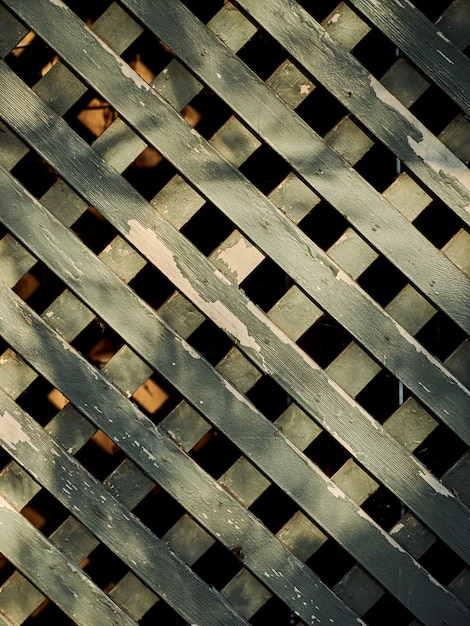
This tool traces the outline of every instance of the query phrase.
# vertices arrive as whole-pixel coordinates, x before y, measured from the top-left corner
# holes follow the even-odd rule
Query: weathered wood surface
[[[452,426],[468,441],[468,425],[464,417],[469,394],[441,368],[440,364],[423,350],[394,320],[390,318],[362,291],[318,248],[277,211],[259,192],[249,186],[239,172],[212,151],[212,156],[218,164],[216,178],[211,173],[213,166],[208,164],[207,156],[201,161],[191,157],[195,150],[213,150],[166,106],[167,119],[176,123],[165,130],[163,116],[159,117],[159,127],[153,126],[152,130],[165,132],[167,145],[175,149],[174,138],[180,136],[187,151],[178,150],[178,164],[188,176],[195,170],[193,179],[221,209],[227,204],[232,219],[253,238],[317,301],[340,321],[381,362],[400,379],[445,422],[449,422],[449,408],[453,411]],[[191,273],[197,281],[193,264],[183,273],[181,266],[185,256],[180,243],[176,252],[179,266],[175,268],[170,253],[155,254],[155,237],[168,230],[168,225],[144,204],[138,194],[90,151],[84,156],[85,144],[70,136],[74,146],[73,158],[66,159],[58,158],[57,143],[62,144],[64,133],[70,134],[66,125],[38,101],[31,98],[8,74],[7,68],[2,66],[2,79],[15,98],[28,98],[28,112],[49,127],[47,134],[32,120],[27,126],[15,108],[4,104],[3,113],[18,132],[27,134],[41,153],[60,171],[67,169],[70,183],[85,194],[90,202],[104,212],[121,233],[175,282],[181,277],[179,288],[189,290],[188,296],[194,300],[196,296],[193,282],[187,280]],[[87,46],[94,61],[89,65],[91,74],[102,75],[94,63],[111,64],[120,71],[115,76],[116,86],[111,95],[124,101],[116,104],[137,116],[136,123],[138,127],[143,108],[140,102],[147,100],[149,109],[156,104],[165,106],[153,91],[137,87],[133,79],[144,82],[136,75],[132,79],[122,73],[118,59],[109,54],[90,33],[83,31]],[[460,289],[447,277],[445,283],[458,293],[449,293],[446,301],[455,303],[467,298],[468,282],[463,275],[456,284],[463,282]],[[127,217],[123,211],[116,215],[114,197],[126,200],[130,210]],[[237,325],[220,320],[221,314],[212,310],[212,314],[227,332],[237,333]],[[122,97],[130,83],[134,86],[136,101]],[[459,304],[460,319],[467,325],[467,311]],[[203,310],[208,304],[206,299],[197,298],[195,304]],[[260,216],[253,220],[253,207],[257,207]],[[237,336],[242,345],[249,343],[244,336]],[[364,317],[370,321],[367,330],[362,323]],[[69,45],[64,46],[65,55],[71,53]],[[171,265],[166,271],[161,265],[165,262]],[[226,194],[226,184],[230,187],[231,197]],[[82,166],[87,178],[78,173]],[[75,24],[73,33],[78,33],[79,24]],[[291,253],[287,256],[280,252],[286,249]],[[402,358],[403,351],[407,353],[406,363]],[[58,17],[68,12],[59,10]]]
[[[323,424],[335,435],[348,442],[348,447],[362,463],[382,479],[413,508],[419,507],[420,515],[429,516],[428,523],[436,527],[437,532],[447,534],[452,531],[446,514],[442,519],[442,523],[437,522],[443,510],[438,504],[439,485],[435,485],[430,494],[429,503],[435,504],[430,512],[421,495],[428,491],[433,478],[410,457],[406,458],[403,450],[373,421],[336,388],[328,378],[322,382],[323,374],[312,362],[309,367],[305,357],[296,358],[295,344],[290,344],[287,338],[279,340],[273,330],[266,339],[269,328],[266,320],[263,331],[256,330],[259,313],[250,316],[250,304],[234,302],[233,310],[245,311],[246,323],[238,328],[233,324],[227,329],[226,320],[230,310],[226,309],[222,311],[225,317],[219,323],[230,332],[236,333],[241,330],[245,334],[236,334],[241,348],[247,350],[247,355],[260,356],[256,360],[274,374],[279,365],[270,365],[273,359],[292,364],[280,382],[290,385],[285,388],[294,398],[298,399],[314,418],[319,419],[319,413],[323,418]],[[93,300],[96,312],[113,326],[146,360],[153,358],[146,355],[146,337],[155,333],[151,326],[144,332],[145,319],[136,313],[140,320],[135,333],[136,337],[131,340],[122,320],[119,315],[119,307],[128,302],[124,309],[126,313],[134,308],[134,298],[124,290],[111,274],[102,270],[91,280],[89,285],[83,284],[82,276],[92,277],[96,269],[90,262],[84,267],[84,251],[75,255],[76,260],[71,260],[70,268],[64,274],[64,279],[74,289],[80,289],[79,295],[90,304]],[[36,233],[47,233],[46,241],[35,252],[58,271],[63,268],[74,242],[67,232],[54,226],[53,221],[44,214],[45,222],[37,224]],[[168,361],[160,359],[157,368],[163,374],[188,397],[192,388],[191,381],[187,379],[186,369],[194,371],[195,365],[188,361],[186,366],[181,365],[185,362],[186,354],[180,352],[180,371],[169,360],[174,352],[174,340],[168,339]],[[10,194],[10,204],[13,214],[7,223],[28,246],[32,243],[30,234],[31,222],[29,218],[23,226],[23,232],[15,209],[15,197],[19,190]],[[208,395],[198,387],[192,391],[201,395],[190,402],[212,422],[211,406],[214,390],[209,388]],[[368,447],[373,440],[381,451],[380,459],[370,456]],[[465,554],[465,531],[457,530],[462,539],[457,539],[455,545],[461,544]],[[211,370],[200,372],[200,379],[211,380]],[[165,249],[161,248],[156,258],[154,248],[153,255],[161,268],[162,253]],[[259,462],[260,450],[253,450],[250,454],[255,462]],[[179,248],[178,259],[183,259],[189,246]],[[263,344],[250,343],[251,337],[264,337]],[[411,491],[402,489],[411,479],[416,487]],[[226,387],[218,385],[218,397],[225,397]],[[191,275],[189,266],[182,276],[184,282]],[[217,291],[219,298],[215,303],[220,310],[221,288]],[[199,278],[195,274],[190,284],[194,286]],[[103,299],[103,285],[107,287],[107,297]],[[323,410],[323,406],[329,406],[332,415]],[[157,241],[152,237],[149,242],[155,247]],[[289,371],[294,375],[293,382],[289,381]],[[117,322],[112,321],[111,315],[117,314]],[[157,333],[163,341],[162,331],[157,329]],[[239,292],[234,292],[238,299],[243,298]],[[67,246],[63,249],[63,240],[68,240]],[[141,237],[139,248],[145,247]],[[217,423],[217,427],[224,430],[224,425]],[[197,267],[195,259],[192,264],[193,270]],[[291,346],[292,350],[287,353],[286,346]],[[136,201],[132,208],[136,215]],[[113,200],[109,203],[115,206],[117,202]],[[8,216],[5,209],[3,220]],[[88,175],[83,181],[90,181]],[[236,439],[242,450],[243,445]],[[5,191],[8,192],[5,178]],[[198,298],[197,303],[205,302]],[[221,410],[216,407],[215,414]],[[252,433],[246,435],[251,439]],[[359,448],[353,447],[356,442]],[[415,498],[417,492],[421,496]],[[51,241],[55,242],[51,248]]]
[[[321,582],[321,614],[314,610],[327,623],[335,612],[362,615],[383,595],[384,590],[369,574],[376,577],[424,623],[441,623],[445,610],[418,607],[419,601],[405,598],[393,580],[393,574],[370,562],[373,558],[382,561],[394,541],[413,558],[420,558],[436,539],[418,520],[424,521],[465,559],[467,559],[468,511],[461,501],[459,479],[439,482],[405,450],[413,451],[436,427],[437,416],[465,440],[468,396],[461,383],[465,383],[465,343],[443,366],[428,353],[413,368],[419,368],[426,363],[424,376],[398,362],[409,347],[423,348],[413,337],[452,294],[448,312],[465,329],[468,319],[464,306],[468,282],[465,277],[465,247],[469,238],[464,230],[439,253],[409,224],[432,200],[425,187],[403,173],[384,194],[387,202],[371,188],[369,204],[387,211],[387,222],[405,216],[401,222],[409,240],[418,246],[424,241],[424,260],[404,271],[410,281],[425,293],[427,301],[409,284],[386,308],[387,315],[351,282],[342,299],[336,295],[319,300],[318,294],[306,289],[310,261],[296,273],[292,258],[283,267],[309,293],[309,297],[294,285],[266,316],[246,299],[237,287],[267,256],[284,262],[279,252],[287,245],[306,245],[328,268],[348,272],[354,279],[377,258],[378,253],[394,256],[367,228],[361,233],[372,247],[351,229],[328,250],[328,256],[276,213],[275,204],[296,224],[327,195],[307,178],[292,149],[273,129],[264,126],[267,116],[257,121],[245,117],[254,135],[233,116],[208,143],[197,137],[198,154],[186,161],[170,143],[170,133],[161,135],[143,127],[137,97],[144,89],[134,91],[134,105],[118,99],[119,81],[123,78],[112,73],[106,82],[87,64],[73,44],[69,53],[61,47],[61,36],[51,33],[38,15],[25,14],[25,21],[39,29],[52,46],[89,83],[115,103],[140,136],[118,119],[93,144],[95,152],[76,139],[52,112],[62,116],[87,87],[59,61],[33,89],[48,105],[44,108],[2,65],[2,79],[12,100],[20,94],[26,108],[33,107],[25,125],[4,101],[1,116],[33,148],[40,146],[40,152],[64,177],[40,199],[45,210],[2,171],[2,189],[12,209],[4,212],[0,201],[3,222],[28,248],[59,274],[73,291],[102,316],[144,359],[143,361],[125,346],[102,371],[129,397],[155,369],[162,371],[174,382],[168,353],[157,361],[133,331],[129,333],[117,303],[121,294],[126,302],[130,293],[132,319],[143,320],[137,301],[122,283],[114,282],[113,274],[93,266],[95,261],[86,251],[67,238],[67,230],[50,220],[47,210],[68,228],[88,207],[67,184],[96,206],[139,251],[138,255],[119,237],[99,255],[102,262],[127,284],[148,260],[160,268],[192,303],[176,293],[159,309],[159,316],[168,324],[169,350],[172,341],[179,356],[184,345],[173,332],[187,338],[205,320],[204,313],[238,342],[216,368],[218,375],[198,362],[192,384],[177,378],[177,385],[190,403],[182,402],[164,419],[162,426],[187,452],[209,433],[211,423],[227,433],[247,453],[220,478],[219,483],[237,499],[227,499],[227,506],[252,520],[246,509],[269,488],[271,479],[296,500],[307,516],[299,512],[277,534],[280,541],[248,520],[241,529],[254,537],[263,537],[272,552],[261,563],[253,563],[243,550],[245,566],[222,591],[240,615],[248,619],[274,594],[288,604],[309,624],[314,618],[297,595],[299,579],[307,589],[317,580],[305,575],[303,564],[328,538],[323,529],[350,551],[354,543],[352,535],[364,524],[355,518],[363,515],[359,505],[382,484],[386,485],[416,513],[418,519],[408,512],[389,534],[380,530],[374,544],[379,552],[367,556],[354,551],[358,564],[333,589],[344,605]],[[321,474],[314,480],[311,469],[305,470],[304,484],[316,484],[321,494],[326,485],[324,509],[314,510],[306,499],[297,494],[292,476],[281,476],[271,459],[264,459],[259,447],[218,417],[221,404],[208,393],[200,404],[201,389],[196,389],[196,376],[210,381],[209,389],[220,389],[222,401],[228,392],[240,399],[267,372],[282,386],[294,401],[275,422],[275,427],[258,432],[268,441],[272,435],[280,444],[279,458],[297,459],[324,428],[373,474],[366,474],[352,458],[328,481]],[[208,83],[244,118],[244,104],[229,84],[220,85],[214,68],[203,55],[197,64],[190,55],[186,34],[175,30],[170,16],[176,11],[193,32],[199,32],[201,42],[209,41],[232,64],[232,56],[176,2],[154,30],[199,77],[200,83],[174,59],[151,85],[179,110]],[[332,314],[351,297],[358,307],[356,315],[376,314],[377,335],[384,331],[388,313],[401,334],[391,338],[403,342],[398,347],[388,346],[382,356],[377,337],[353,332],[359,343],[352,343],[323,372],[293,343],[323,314],[319,304]],[[233,212],[226,200],[243,179],[212,148],[238,167],[264,142],[271,143],[294,167],[301,178],[292,173],[269,195],[270,203],[253,189],[247,199],[255,199],[256,207],[279,225],[279,244],[269,247],[269,238],[257,229],[252,216],[248,221],[239,212]],[[185,177],[188,171],[201,195],[176,176],[151,202],[164,219],[156,218],[149,205],[104,162],[122,172],[146,145],[141,136],[172,158]],[[169,479],[166,486],[195,519],[183,517],[164,539],[189,566],[218,540],[233,548],[230,530],[224,529],[222,534],[215,520],[206,521],[192,498],[176,491]],[[214,273],[214,267],[164,220],[180,229],[204,204],[204,196],[211,197],[258,248],[236,231],[209,258],[221,272]],[[415,396],[424,402],[431,414],[411,397],[384,424],[383,428],[352,400],[381,370],[381,362],[408,384],[411,380]],[[64,292],[41,317],[69,342],[94,318],[94,314],[70,292]],[[332,146],[352,165],[374,143],[350,118],[346,117],[326,137],[328,144],[318,137],[318,146],[333,156]],[[285,108],[288,127],[295,132],[294,109],[315,85],[287,62],[266,82],[289,106]],[[92,26],[94,31],[118,54],[143,31],[132,18],[114,5]],[[108,477],[104,484],[131,510],[152,488],[153,482],[127,459],[115,474]],[[257,27],[227,4],[208,26],[232,51],[239,48],[255,33]],[[59,442],[73,453],[88,441],[95,429],[69,404],[48,427],[48,432],[60,433]],[[42,596],[17,574],[0,589],[0,607],[8,603],[8,616],[23,621],[41,601]],[[110,593],[135,621],[159,599],[130,572]],[[8,234],[0,242],[0,277],[12,287],[36,260]],[[402,58],[381,81],[407,108],[429,84],[420,76],[408,71]],[[321,25],[350,49],[371,28],[341,4]],[[11,350],[7,352],[0,368],[0,384],[14,398],[38,376]],[[14,466],[0,476],[0,492],[21,509],[40,487]],[[461,179],[467,175],[448,150],[441,147],[447,142],[458,158],[465,160],[465,144],[454,139],[466,131],[461,118],[432,144]],[[116,67],[114,55],[97,40],[91,39],[73,15],[59,8],[57,19],[63,19],[64,34],[76,27],[77,42],[84,42],[108,67]],[[267,580],[262,570],[275,553],[279,562],[293,558],[282,548],[282,543],[298,558],[298,578],[290,577],[293,588]],[[464,572],[448,587],[438,586],[436,604],[450,602],[452,620],[465,620]],[[193,145],[194,136],[153,92],[144,96],[146,107],[164,112],[170,122],[167,129]],[[417,176],[466,221],[466,216],[453,191],[426,172],[427,161]],[[29,149],[6,130],[2,137],[1,164],[9,171]],[[100,304],[98,291],[88,290],[77,268],[118,290],[110,311]],[[229,193],[224,187],[204,186],[197,161],[203,165],[210,153],[211,167],[229,176],[232,186]],[[444,33],[450,36],[456,31],[455,46],[466,47],[455,16],[462,14],[462,3],[453,2],[441,20]],[[351,536],[327,518],[336,506],[334,494],[347,494],[343,510],[351,510]],[[44,374],[49,371],[46,354],[32,355],[24,339],[12,335],[11,344]],[[12,317],[22,324],[25,337],[51,337],[46,327],[28,309],[26,315],[34,322],[32,330],[27,322],[16,317],[19,311],[11,309]],[[24,33],[7,11],[8,38],[2,39],[4,55]],[[433,369],[448,381],[451,395],[436,406]],[[67,554],[70,540],[78,537],[72,519],[57,536],[57,544]],[[79,561],[96,545],[81,530],[72,559]],[[426,602],[426,577],[416,567],[402,569],[424,595]],[[435,295],[427,274],[436,262],[443,278],[438,288],[446,290]],[[255,6],[246,9],[269,30],[276,27],[275,15],[257,15]],[[249,84],[265,95],[270,109],[276,106],[271,92],[255,77]],[[129,235],[128,222],[131,218],[153,231],[144,238],[140,230]],[[82,406],[86,399],[73,395],[74,402],[92,422],[100,416],[92,415]],[[73,162],[65,155],[59,137],[81,158]],[[7,600],[23,592],[25,608],[21,611]],[[201,474],[194,463],[186,481],[197,485]],[[379,122],[369,127],[379,139],[385,140]],[[17,219],[28,205],[34,221]],[[420,125],[402,108],[399,115],[416,127]],[[398,155],[402,138],[398,131],[392,149]],[[465,464],[457,465],[453,477],[465,476]],[[70,258],[54,258],[71,241],[68,251]],[[353,172],[355,189],[364,189],[362,179]],[[262,415],[250,408],[255,430]],[[209,492],[220,494],[220,487],[211,478]],[[359,101],[345,106],[358,117]],[[237,402],[233,404],[235,420],[244,413]],[[418,388],[430,384],[434,393],[432,398]],[[302,50],[294,46],[291,51],[301,64]],[[33,120],[45,120],[49,137]],[[345,328],[354,328],[350,320],[337,317]],[[334,79],[325,75],[325,83],[334,92]],[[305,140],[314,136],[308,126],[302,131]],[[234,387],[216,382],[221,374]],[[244,201],[241,191],[237,196],[247,211],[250,202]],[[236,76],[248,75],[239,63]],[[155,325],[149,326],[145,336],[153,336]],[[113,202],[106,202],[104,195],[116,194]],[[316,268],[318,281],[327,274]],[[318,78],[315,67],[303,66]],[[145,11],[146,2],[131,10]],[[408,557],[399,556],[399,564],[406,564]],[[287,438],[275,438],[279,428]],[[56,9],[45,2],[44,11]],[[349,57],[345,67],[353,68]],[[49,243],[55,237],[57,249]],[[303,36],[301,24],[296,33]],[[451,387],[457,385],[457,397]]]

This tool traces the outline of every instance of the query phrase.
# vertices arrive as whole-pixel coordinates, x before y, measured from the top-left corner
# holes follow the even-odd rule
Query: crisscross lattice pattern
[[[469,410],[469,157],[470,65],[468,58],[470,7],[466,1],[351,0],[347,2],[144,0],[1,0],[0,5],[0,344],[0,624],[313,624],[464,624],[470,621],[468,476]]]

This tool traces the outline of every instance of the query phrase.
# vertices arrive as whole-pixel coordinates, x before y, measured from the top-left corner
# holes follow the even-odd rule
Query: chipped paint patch
[[[303,95],[308,95],[310,92],[311,86],[307,84],[302,84],[300,87],[300,93]]]
[[[447,149],[432,135],[424,129],[425,135],[423,133],[421,141],[417,141],[409,135],[407,137],[408,144],[416,155],[435,172],[440,175],[443,173],[455,179],[458,184],[464,186],[470,192],[470,171]]]
[[[435,492],[446,497],[452,497],[451,492],[438,480],[431,474],[423,470],[418,472],[421,477],[426,482],[433,488]]]
[[[263,260],[264,256],[256,247],[247,242],[242,236],[232,245],[224,249],[219,249],[216,260],[224,264],[228,270],[234,277],[238,283],[242,282],[245,277],[249,275],[252,270]]]
[[[117,61],[120,69],[122,73],[126,78],[130,78],[139,89],[143,89],[149,91],[151,87],[148,83],[146,83],[144,79],[137,74],[126,62],[118,58]]]
[[[330,481],[327,485],[327,487],[328,491],[338,499],[345,499],[345,495],[343,491],[334,483]]]
[[[337,23],[339,20],[341,16],[341,12],[337,12],[329,19],[327,23],[328,25]]]
[[[15,450],[19,443],[24,443],[30,446],[35,451],[39,452],[39,450],[33,443],[27,432],[26,434],[16,420],[7,412],[2,415],[2,420],[0,424],[0,434],[5,443],[10,449]]]

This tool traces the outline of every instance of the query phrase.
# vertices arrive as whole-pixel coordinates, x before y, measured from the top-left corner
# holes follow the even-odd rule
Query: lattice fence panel
[[[0,304],[0,383],[2,467],[0,478],[0,622],[7,624],[350,624],[465,624],[470,618],[468,450],[469,210],[469,5],[463,0],[435,2],[336,2],[124,0],[118,3],[2,0],[0,7]]]

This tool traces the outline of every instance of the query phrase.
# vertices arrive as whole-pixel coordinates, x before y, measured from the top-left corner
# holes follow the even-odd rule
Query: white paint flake
[[[345,495],[343,491],[334,483],[330,481],[327,485],[327,487],[328,491],[334,495],[337,499],[345,499]]]
[[[303,95],[308,95],[310,92],[311,87],[307,84],[302,84],[300,87],[300,93]]]
[[[0,435],[5,443],[10,449],[15,450],[19,443],[24,443],[30,446],[35,451],[39,452],[39,450],[33,443],[27,433],[25,433],[20,425],[8,412],[5,412],[0,423]]]
[[[431,474],[423,470],[418,472],[421,477],[433,488],[435,492],[446,497],[452,497],[451,492],[438,480]]]
[[[328,21],[328,25],[337,23],[341,16],[341,14],[340,12],[336,12]]]
[[[222,75],[219,73],[216,74],[216,75],[219,80],[222,78]]]
[[[425,386],[422,382],[418,381],[418,384],[428,393],[432,392],[431,391],[428,387]]]
[[[453,65],[454,65],[454,62],[445,55],[441,50],[437,49],[438,54],[439,54],[449,63]]]
[[[118,58],[117,59],[118,64],[122,73],[126,78],[130,78],[139,89],[143,89],[147,91],[151,89],[150,85],[141,77],[124,61]]]

